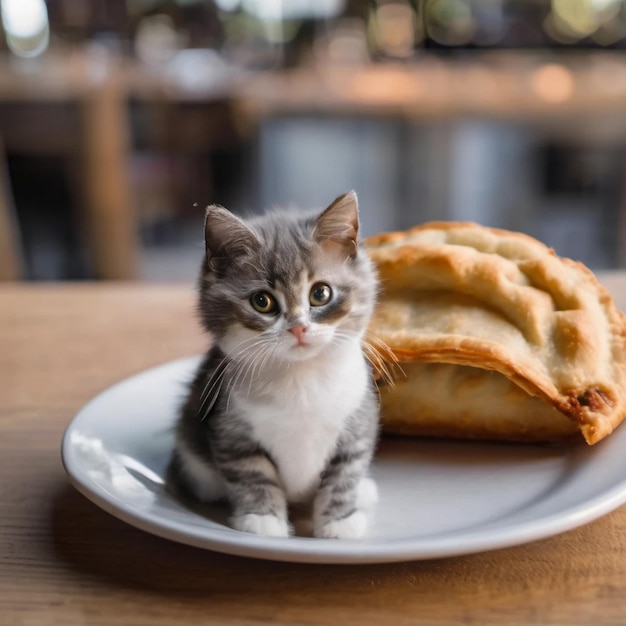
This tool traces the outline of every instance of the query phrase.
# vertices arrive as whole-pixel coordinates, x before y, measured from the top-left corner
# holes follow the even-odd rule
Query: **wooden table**
[[[256,624],[260,623],[368,625],[373,624],[495,624],[623,625],[626,621],[626,506],[580,529],[529,545],[470,556],[435,561],[374,565],[301,565],[238,558],[187,547],[143,533],[103,512],[70,486],[60,463],[60,443],[63,431],[78,409],[93,395],[122,378],[150,366],[203,350],[206,343],[194,320],[192,286],[112,283],[63,285],[3,284],[0,288],[0,624],[26,626],[95,624],[120,625]],[[601,276],[624,310],[626,306],[626,273]]]

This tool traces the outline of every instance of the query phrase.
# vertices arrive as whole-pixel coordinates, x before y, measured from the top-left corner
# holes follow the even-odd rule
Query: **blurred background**
[[[0,279],[39,280],[135,279],[152,280],[194,280],[202,253],[204,207],[215,202],[245,216],[275,205],[322,209],[341,192],[355,188],[360,198],[363,235],[406,227],[428,220],[467,220],[527,232],[552,246],[559,254],[581,260],[594,269],[626,267],[626,0],[106,0],[0,0]]]

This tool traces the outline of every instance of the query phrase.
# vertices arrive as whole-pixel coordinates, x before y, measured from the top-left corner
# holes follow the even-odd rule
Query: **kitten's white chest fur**
[[[237,409],[253,428],[254,436],[269,453],[277,466],[280,480],[289,502],[306,501],[318,486],[321,474],[330,458],[348,417],[359,407],[368,384],[368,372],[359,344],[356,340],[338,350],[329,350],[308,361],[291,363],[289,367],[265,371],[257,383],[258,388],[250,394],[242,393],[235,398]]]

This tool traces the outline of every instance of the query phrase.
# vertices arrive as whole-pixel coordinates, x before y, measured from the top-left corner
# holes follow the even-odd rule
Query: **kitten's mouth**
[[[293,344],[291,348],[293,350],[303,350],[311,347],[313,345],[307,341],[301,340]]]
[[[314,342],[306,341],[300,341],[292,344],[288,349],[289,358],[297,360],[301,360],[310,358],[317,354],[320,346]]]

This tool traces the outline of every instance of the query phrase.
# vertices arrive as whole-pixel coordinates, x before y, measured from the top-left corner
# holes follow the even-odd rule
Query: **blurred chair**
[[[85,56],[66,59],[52,57],[35,72],[16,71],[5,58],[0,69],[0,131],[5,143],[4,157],[8,153],[28,157],[56,157],[67,159],[72,198],[75,209],[76,227],[81,230],[91,277],[98,279],[135,279],[138,275],[138,234],[128,171],[130,140],[127,87],[122,70],[107,58],[89,58]],[[28,249],[24,248],[21,255],[15,234],[18,213],[4,209],[0,228],[2,263],[2,274],[12,278],[26,277]],[[10,256],[19,259],[11,264],[3,261]],[[6,188],[6,157],[3,165]],[[46,189],[41,189],[44,205]]]
[[[114,68],[107,78],[89,92],[81,103],[82,113],[82,134],[81,148],[84,159],[84,206],[87,235],[95,277],[107,279],[127,279],[138,278],[138,236],[132,194],[127,173],[130,144],[126,89],[122,77]]]
[[[15,280],[22,278],[23,264],[22,248],[14,208],[3,142],[0,140],[0,281]]]

